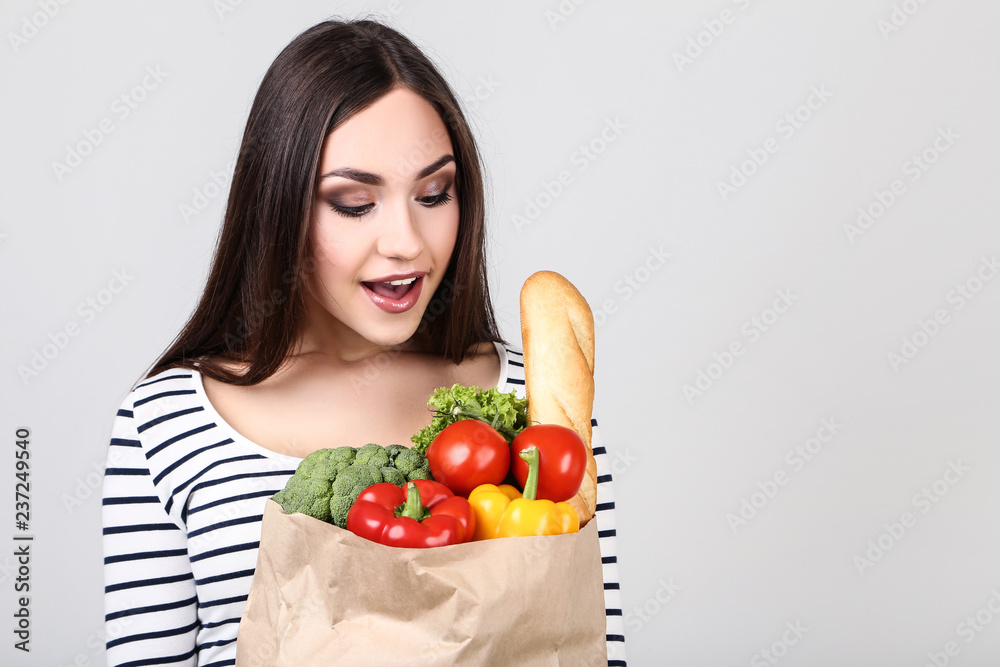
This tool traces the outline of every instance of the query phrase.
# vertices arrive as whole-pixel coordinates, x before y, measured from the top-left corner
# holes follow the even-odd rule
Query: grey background
[[[1000,6],[984,0],[956,3],[889,0],[804,3],[781,0],[648,3],[272,2],[97,3],[7,0],[0,11],[4,151],[0,214],[0,278],[3,282],[1,459],[8,460],[0,484],[0,588],[0,664],[103,664],[99,484],[114,411],[129,388],[177,333],[199,297],[220,224],[226,183],[256,85],[279,50],[300,31],[325,18],[379,11],[430,53],[463,98],[481,144],[491,185],[489,231],[492,289],[505,336],[519,342],[518,290],[537,269],[557,270],[573,280],[598,314],[596,414],[614,464],[622,588],[630,663],[641,665],[763,665],[765,648],[783,665],[924,665],[933,653],[959,666],[994,664],[1000,653],[1000,603],[997,425],[1000,280],[989,280],[959,309],[956,289],[998,255]],[[14,429],[31,428],[32,654],[13,650]],[[114,126],[72,172],[58,178],[52,167],[108,118]],[[881,217],[852,242],[846,228],[898,179],[903,189]],[[824,418],[843,427],[799,469],[785,455],[816,435]],[[766,145],[776,148],[736,192],[723,199],[717,186]],[[125,118],[114,101],[141,83],[149,67],[163,78]],[[888,356],[915,336],[923,345],[909,362],[894,368]],[[48,346],[51,360],[26,382],[19,371]],[[926,150],[936,161],[915,181],[906,163]],[[716,377],[703,395],[684,394],[701,370]],[[761,505],[745,525],[730,525],[745,499]],[[916,332],[940,309],[947,320],[925,339]],[[706,47],[681,68],[674,57],[700,40]],[[857,564],[881,540],[891,548],[869,566]],[[786,313],[767,313],[781,289],[792,296]],[[797,110],[803,120],[790,137],[781,119]],[[106,291],[116,270],[129,276],[121,292]],[[516,224],[532,200],[541,212],[528,225]],[[738,340],[744,353],[712,368]],[[582,168],[581,145],[603,151]],[[753,316],[771,322],[753,340]],[[562,170],[568,185],[548,199]],[[206,206],[185,221],[181,206]],[[664,264],[652,260],[651,248],[671,255]]]

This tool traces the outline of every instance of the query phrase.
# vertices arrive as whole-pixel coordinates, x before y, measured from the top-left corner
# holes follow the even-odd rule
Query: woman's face
[[[412,337],[431,298],[441,282],[455,245],[459,223],[459,208],[455,188],[456,166],[450,139],[441,118],[429,103],[407,88],[393,90],[332,132],[324,142],[309,238],[313,267],[308,279],[309,325],[319,347],[334,346],[343,357],[368,355],[373,344],[380,346],[399,345]]]

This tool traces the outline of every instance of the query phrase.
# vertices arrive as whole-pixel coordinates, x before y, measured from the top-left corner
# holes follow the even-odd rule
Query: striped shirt
[[[207,398],[200,373],[189,369],[169,369],[139,383],[126,397],[114,420],[104,483],[103,528],[107,649],[109,667],[157,665],[216,667],[235,664],[237,632],[256,564],[265,500],[284,487],[301,459],[276,453],[247,440],[221,418]],[[617,571],[614,511],[610,465],[594,419],[592,444],[598,468],[597,517],[604,575],[609,665],[625,665],[624,629]],[[496,344],[501,362],[500,390],[525,397],[523,358],[519,349]]]

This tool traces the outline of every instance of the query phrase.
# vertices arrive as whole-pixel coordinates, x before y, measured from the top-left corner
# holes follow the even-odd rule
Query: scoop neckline
[[[217,425],[227,431],[230,438],[236,443],[258,454],[290,464],[296,465],[304,459],[271,450],[256,443],[244,436],[223,418],[209,398],[204,387],[203,376],[200,370],[192,368],[192,377],[196,393],[205,410]],[[508,354],[505,346],[498,342],[492,341],[499,357],[500,365],[500,372],[498,380],[495,386],[502,391],[509,378],[508,367]]]

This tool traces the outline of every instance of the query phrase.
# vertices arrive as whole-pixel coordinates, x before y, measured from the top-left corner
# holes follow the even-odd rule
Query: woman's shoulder
[[[500,342],[484,344],[494,347],[499,360],[499,379],[496,385],[501,392],[517,391],[522,397],[524,392],[524,371],[523,354],[519,345]]]
[[[157,407],[166,400],[175,405],[180,402],[194,404],[200,401],[199,395],[200,375],[196,369],[181,367],[170,367],[143,377],[135,383],[124,400],[121,408],[136,411],[141,409],[146,411],[161,409]]]

